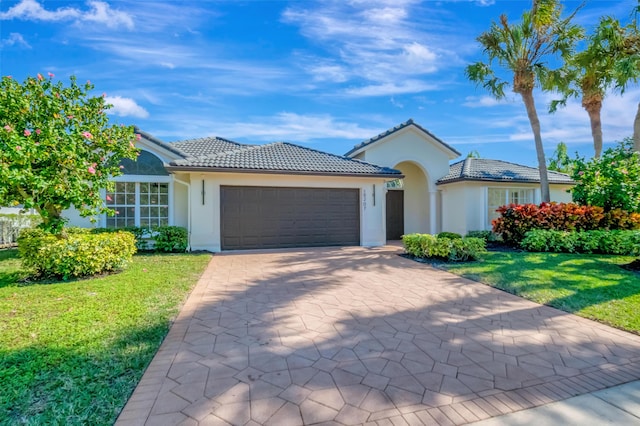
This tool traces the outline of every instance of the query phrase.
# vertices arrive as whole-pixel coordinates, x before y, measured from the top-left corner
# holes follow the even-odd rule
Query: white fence
[[[34,226],[37,222],[37,218],[31,215],[13,215],[15,214],[3,215],[0,214],[0,246],[10,246],[15,244],[22,229]]]

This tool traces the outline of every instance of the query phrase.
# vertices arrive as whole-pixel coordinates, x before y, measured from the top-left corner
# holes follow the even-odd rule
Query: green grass
[[[124,272],[103,277],[67,282],[25,283],[26,272],[21,271],[16,250],[0,251],[0,424],[61,425],[112,424],[123,407],[166,334],[173,319],[210,259],[210,255],[138,255]]]
[[[640,275],[624,270],[619,266],[633,261],[634,257],[595,255],[515,252],[488,252],[482,261],[456,264],[448,264],[443,267],[456,274],[482,282],[539,303],[544,304],[629,331],[640,334]]]

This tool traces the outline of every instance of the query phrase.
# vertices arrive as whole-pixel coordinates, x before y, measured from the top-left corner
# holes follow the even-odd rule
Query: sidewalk
[[[565,426],[602,425],[640,425],[640,381],[635,381],[626,384],[571,398],[561,401],[473,423],[474,426],[511,426],[522,425],[551,426],[561,425]]]

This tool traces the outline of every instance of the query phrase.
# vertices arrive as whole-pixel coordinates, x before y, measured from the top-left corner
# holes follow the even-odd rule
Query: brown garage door
[[[242,249],[353,245],[360,245],[359,203],[359,191],[355,189],[259,187],[221,186],[221,242],[223,250]]]

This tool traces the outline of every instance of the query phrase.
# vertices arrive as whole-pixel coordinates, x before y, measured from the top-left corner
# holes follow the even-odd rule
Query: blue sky
[[[354,145],[411,118],[464,154],[477,150],[480,156],[536,165],[535,152],[528,120],[521,101],[511,93],[506,101],[497,102],[464,78],[464,66],[483,57],[475,38],[504,12],[515,21],[531,1],[512,0],[446,1],[388,0],[258,1],[85,1],[0,0],[0,73],[21,80],[30,75],[51,73],[66,82],[71,74],[95,84],[95,95],[105,93],[114,107],[110,112],[114,121],[137,126],[165,141],[215,135],[246,143],[288,141],[342,155]],[[538,93],[536,98],[541,119],[545,149],[550,155],[559,141],[567,142],[570,152],[592,155],[592,143],[587,115],[576,100],[552,116],[545,111],[553,95]],[[640,93],[639,87],[633,87],[622,97],[613,93],[606,96],[603,112],[604,141],[614,141],[630,135]],[[626,19],[635,0],[616,1],[588,1],[577,20],[589,30],[604,13]],[[565,10],[573,10],[580,2],[566,1]]]

